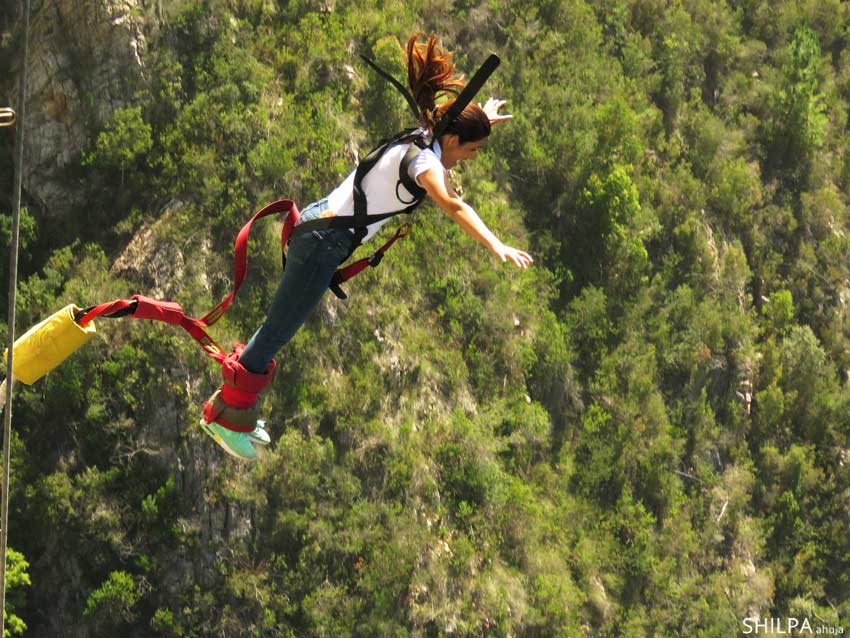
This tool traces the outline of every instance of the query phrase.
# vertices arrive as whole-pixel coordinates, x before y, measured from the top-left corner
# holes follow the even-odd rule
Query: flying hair
[[[418,41],[424,34],[416,33],[407,42],[407,67],[409,88],[420,109],[425,124],[433,125],[437,99],[448,94],[456,96],[465,86],[462,76],[455,76],[455,66],[452,60],[453,55],[443,50],[434,34],[428,35],[425,42]]]
[[[425,42],[419,41],[425,34],[417,32],[407,42],[407,62],[408,82],[412,95],[420,110],[420,124],[427,128],[432,129],[466,85],[462,75],[456,75],[451,52],[446,51],[440,46],[436,34],[427,35]],[[482,139],[490,135],[490,125],[488,117],[478,105],[471,102],[445,130],[445,134],[456,134],[462,143]],[[447,96],[453,96],[437,105],[437,100]]]

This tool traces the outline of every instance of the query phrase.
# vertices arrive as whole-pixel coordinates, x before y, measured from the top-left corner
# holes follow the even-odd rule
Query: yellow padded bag
[[[95,323],[91,322],[83,328],[74,321],[74,313],[81,309],[71,304],[52,315],[32,328],[15,341],[13,351],[13,375],[15,379],[29,385],[34,383],[56,367],[90,339],[96,332]],[[8,351],[5,351],[3,359],[7,359]]]

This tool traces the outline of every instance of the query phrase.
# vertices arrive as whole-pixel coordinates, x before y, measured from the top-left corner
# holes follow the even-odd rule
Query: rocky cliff
[[[24,188],[29,198],[49,216],[60,215],[71,206],[80,203],[81,189],[68,179],[66,168],[80,157],[81,152],[114,111],[128,100],[144,76],[146,43],[145,36],[145,4],[143,0],[45,0],[32,5],[27,107]],[[23,50],[21,24],[11,17],[17,14],[16,2],[6,2],[0,24],[4,27],[3,39],[11,44],[10,72],[0,73],[0,100],[15,106],[19,103],[17,83]]]

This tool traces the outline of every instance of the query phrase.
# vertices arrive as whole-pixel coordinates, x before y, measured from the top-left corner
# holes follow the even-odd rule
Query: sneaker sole
[[[231,456],[242,461],[252,462],[256,460],[256,457],[247,457],[238,453],[227,445],[224,441],[215,431],[210,428],[208,423],[202,418],[199,423],[202,430],[208,435],[227,453]]]
[[[256,438],[250,433],[246,434],[253,444],[265,446],[270,444],[270,440],[260,439],[261,438]]]
[[[269,445],[271,442],[270,438],[265,428],[266,421],[262,419],[257,419],[255,430],[252,432],[247,433],[248,438],[256,445]],[[256,436],[257,431],[265,434],[265,438]]]
[[[270,438],[262,438],[255,436],[254,431],[246,434],[250,441],[256,445],[261,445],[265,446],[270,444],[271,441]],[[268,434],[265,435],[268,436]]]

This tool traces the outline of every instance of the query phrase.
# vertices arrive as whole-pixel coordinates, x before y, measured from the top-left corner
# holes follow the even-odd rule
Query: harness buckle
[[[406,222],[400,226],[398,232],[398,238],[402,239],[407,237],[411,233],[413,229],[413,224],[409,222]]]
[[[375,253],[370,257],[369,262],[369,267],[377,267],[381,262],[384,256],[384,253],[379,251]]]

